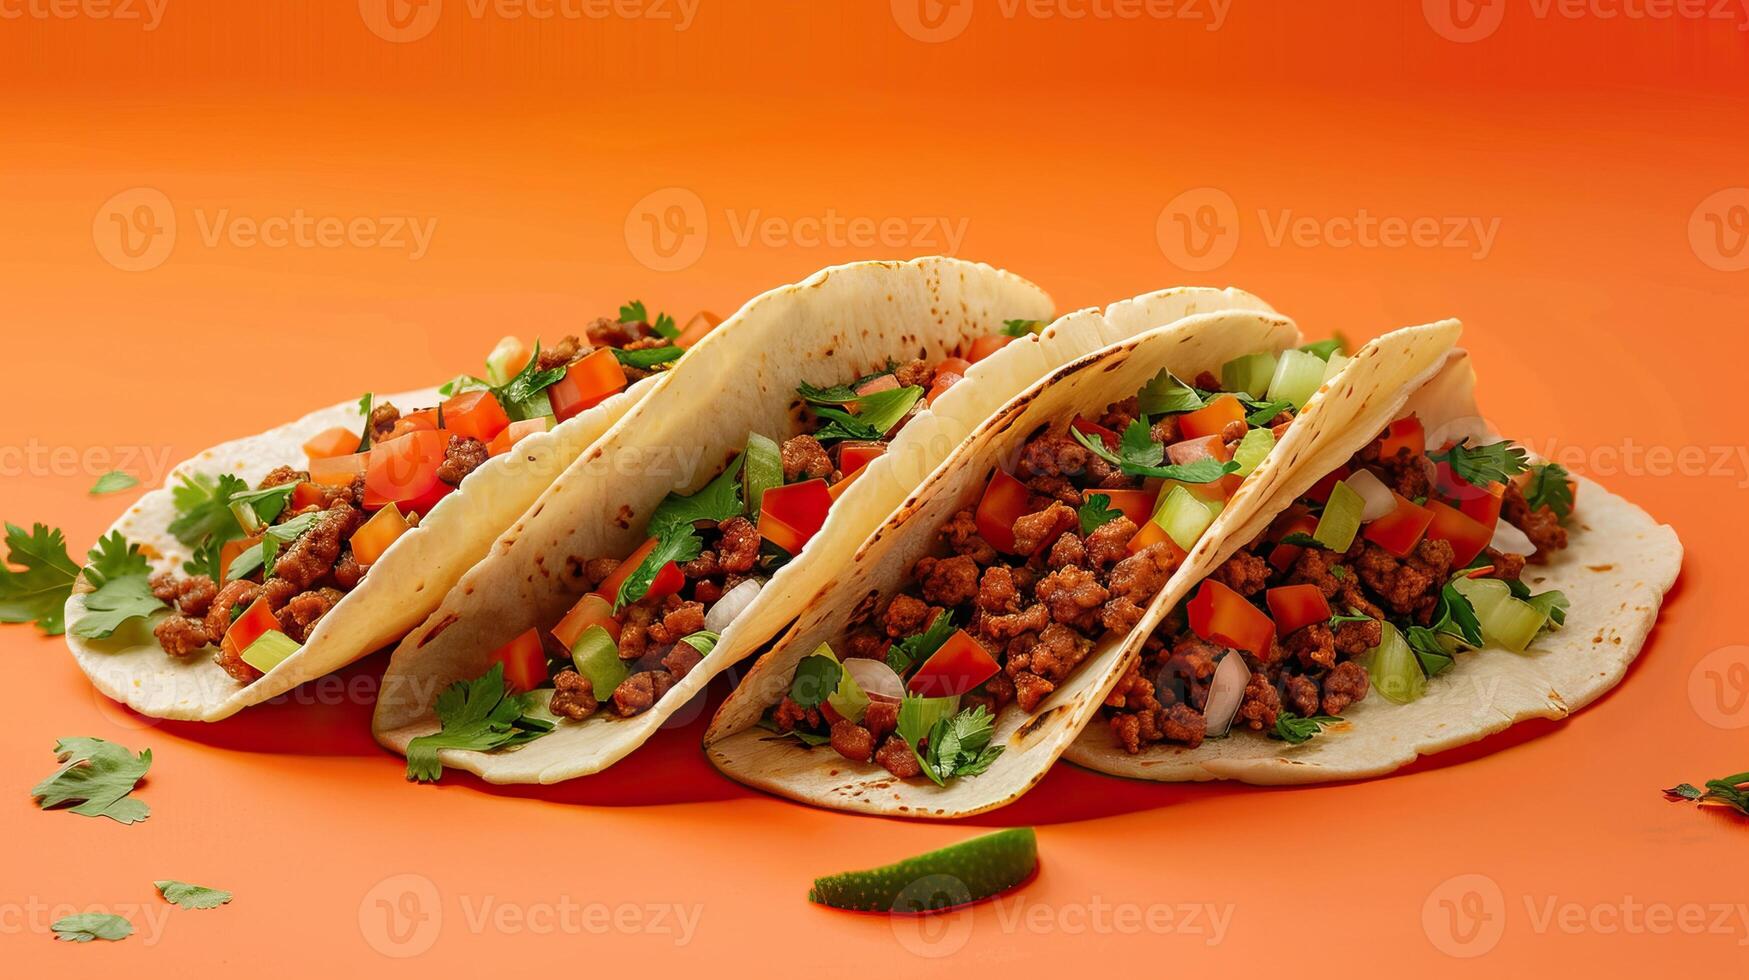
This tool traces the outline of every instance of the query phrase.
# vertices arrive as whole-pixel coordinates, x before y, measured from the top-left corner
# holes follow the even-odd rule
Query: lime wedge
[[[1038,861],[1036,834],[1032,828],[1015,828],[987,834],[881,868],[848,872],[817,879],[809,894],[810,902],[844,910],[913,913],[939,910],[989,898],[1026,880],[1036,869]]]

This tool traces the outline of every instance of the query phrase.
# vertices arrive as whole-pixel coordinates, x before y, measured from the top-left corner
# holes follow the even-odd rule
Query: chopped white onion
[[[1250,679],[1251,672],[1239,651],[1229,651],[1220,661],[1213,676],[1209,693],[1204,710],[1207,737],[1218,737],[1226,734],[1241,704],[1244,692]]]
[[[891,667],[881,661],[863,657],[848,657],[842,663],[843,669],[854,679],[861,690],[872,699],[902,700],[905,693],[903,681]]]
[[[763,583],[757,579],[749,579],[738,584],[718,599],[707,611],[704,621],[704,630],[720,634],[725,631],[757,598]]]
[[[1524,532],[1504,519],[1499,519],[1496,524],[1489,546],[1497,551],[1528,556],[1536,552],[1537,548]]]
[[[1388,515],[1395,510],[1396,504],[1392,491],[1388,488],[1369,470],[1361,469],[1355,471],[1343,481],[1363,499],[1364,504],[1361,515],[1362,523],[1372,521]]]

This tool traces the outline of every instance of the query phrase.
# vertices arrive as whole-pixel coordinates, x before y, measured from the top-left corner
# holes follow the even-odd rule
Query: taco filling
[[[216,662],[239,683],[251,683],[298,650],[328,611],[359,583],[388,548],[479,467],[533,433],[547,431],[623,390],[633,382],[668,369],[718,322],[702,312],[683,329],[664,313],[651,318],[640,301],[589,325],[583,338],[568,335],[548,350],[507,336],[488,356],[486,378],[463,375],[440,387],[441,404],[405,412],[368,394],[360,400],[361,431],[336,426],[304,443],[305,466],[280,465],[252,488],[234,475],[187,474],[173,495],[177,516],[167,530],[193,553],[178,572],[161,572],[150,581],[154,596],[174,611],[153,628],[158,644],[172,657],[186,657],[216,645]]]
[[[587,591],[551,630],[530,629],[491,654],[491,662],[503,665],[506,686],[522,692],[551,686],[550,712],[558,718],[578,722],[597,714],[628,718],[651,708],[713,649],[719,634],[756,600],[765,581],[799,554],[824,524],[835,502],[914,416],[960,380],[975,362],[1044,325],[1034,320],[1012,320],[1002,332],[973,340],[962,352],[933,363],[917,359],[832,385],[803,384],[796,390],[800,432],[783,439],[750,432],[743,449],[702,488],[691,495],[669,494],[648,518],[644,543],[627,555],[596,557],[582,565]]]
[[[811,746],[827,744],[847,760],[880,765],[900,778],[925,776],[936,783],[985,771],[1002,750],[991,743],[995,717],[1011,704],[1030,714],[1077,669],[1104,636],[1129,632],[1249,474],[1259,466],[1314,391],[1346,361],[1331,343],[1305,349],[1248,356],[1228,364],[1221,379],[1205,372],[1190,385],[1164,371],[1135,396],[1036,432],[1021,446],[1013,472],[996,468],[975,509],[962,510],[938,530],[937,552],[917,560],[900,592],[859,612],[838,651],[827,644],[799,663],[788,693],[766,713],[761,726]]]
[[[1189,747],[1245,729],[1297,745],[1313,737],[1373,691],[1395,703],[1412,702],[1424,693],[1428,680],[1455,668],[1461,651],[1496,645],[1521,654],[1537,636],[1564,623],[1568,600],[1556,590],[1533,595],[1520,579],[1527,562],[1542,563],[1568,543],[1564,524],[1573,514],[1574,487],[1558,464],[1532,465],[1525,450],[1504,441],[1478,446],[1465,440],[1428,452],[1421,422],[1413,414],[1396,422],[1277,517],[1266,532],[1213,571],[1146,641],[1140,657],[1120,679],[1103,708],[1117,741],[1131,754],[1160,743]]]

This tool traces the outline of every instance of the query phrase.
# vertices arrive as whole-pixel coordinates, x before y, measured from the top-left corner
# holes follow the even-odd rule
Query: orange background
[[[1677,528],[1689,549],[1683,579],[1623,687],[1566,723],[1532,723],[1383,780],[1290,790],[1132,785],[1061,766],[1019,804],[972,823],[1040,826],[1042,875],[1005,903],[920,923],[828,913],[802,900],[812,875],[882,862],[961,838],[976,829],[842,816],[773,801],[717,777],[696,749],[702,715],[605,775],[543,790],[500,790],[454,774],[441,787],[413,786],[367,736],[368,701],[322,686],[219,725],[151,724],[93,695],[56,640],[0,629],[8,682],[0,687],[0,958],[13,970],[304,977],[341,963],[388,977],[566,971],[898,976],[1266,972],[1444,975],[1469,967],[1629,975],[1685,963],[1744,964],[1749,922],[1706,907],[1742,901],[1743,820],[1663,802],[1659,788],[1749,768],[1740,552],[1749,517],[1740,415],[1749,224],[1749,21],[1618,16],[1614,1],[1568,16],[1544,4],[1258,2],[1180,4],[1186,19],[1061,16],[1113,8],[1087,0],[1033,6],[703,2],[683,31],[674,0],[640,18],[539,19],[462,0],[402,11],[425,37],[385,41],[378,3],[169,0],[157,25],[97,18],[92,0],[61,20],[45,0],[0,0],[0,298],[6,340],[0,517],[61,525],[82,550],[133,494],[92,500],[85,488],[116,461],[156,481],[165,462],[361,392],[426,385],[470,366],[501,333],[556,333],[636,295],[667,311],[730,310],[749,295],[834,262],[945,250],[940,230],[865,245],[746,237],[754,215],[786,235],[823,215],[964,222],[958,252],[1033,276],[1068,310],[1179,282],[1236,283],[1264,295],[1317,336],[1461,315],[1496,423],[1545,450],[1552,445]],[[36,811],[24,791],[51,768],[54,739],[94,735],[156,752],[141,826]],[[273,247],[207,239],[202,225],[297,214],[436,221],[429,249]],[[1366,214],[1498,222],[1491,248],[1341,246],[1328,235],[1271,241],[1283,215],[1323,220]],[[178,222],[168,259],[146,272],[118,269],[112,197],[141,186],[164,194]],[[1196,187],[1226,194],[1229,261],[1198,272],[1173,267],[1167,204]],[[685,905],[697,932],[539,933],[539,911],[564,904]],[[76,947],[51,941],[39,905],[147,905],[130,940]],[[150,881],[168,876],[235,891],[220,911],[184,912],[158,903]],[[662,222],[678,201],[695,260],[665,272],[642,213]],[[1623,905],[1703,911],[1678,934],[1653,934]],[[1154,906],[1214,906],[1228,923],[1217,937],[1209,924],[1145,919]],[[1703,452],[1700,467],[1627,451]],[[494,901],[537,921],[477,918]],[[343,675],[366,691],[381,656]]]

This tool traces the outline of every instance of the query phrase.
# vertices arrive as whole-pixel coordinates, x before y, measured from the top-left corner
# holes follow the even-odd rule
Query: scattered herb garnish
[[[854,404],[859,411],[855,414],[829,404],[814,403],[813,412],[826,422],[812,436],[821,443],[838,440],[878,441],[909,413],[925,392],[919,386],[904,386],[857,396],[852,401],[835,403],[839,405]]]
[[[265,577],[272,577],[274,563],[281,545],[290,545],[315,525],[322,515],[318,513],[309,513],[293,518],[283,523],[264,528],[261,541],[238,553],[224,573],[223,577],[226,581],[244,578],[259,570],[263,571]]]
[[[615,611],[643,598],[663,567],[669,562],[685,563],[697,558],[703,551],[703,540],[693,526],[698,521],[722,522],[742,513],[740,470],[745,460],[744,454],[735,459],[707,485],[691,495],[668,494],[652,514],[647,524],[647,532],[657,539],[657,545],[621,585],[615,598]]]
[[[1147,424],[1137,418],[1123,433],[1118,451],[1114,453],[1105,446],[1102,440],[1073,428],[1069,433],[1085,448],[1129,476],[1172,480],[1189,484],[1203,484],[1213,482],[1239,469],[1240,464],[1231,460],[1224,462],[1208,457],[1186,464],[1159,465],[1164,458],[1164,446],[1154,441]]]
[[[487,752],[527,743],[553,731],[554,723],[530,715],[527,696],[511,693],[505,689],[503,663],[495,663],[481,678],[456,682],[445,689],[437,698],[435,711],[441,727],[439,732],[414,738],[407,745],[407,778],[411,781],[429,782],[439,780],[443,771],[438,752],[444,748]]]
[[[527,363],[503,385],[491,388],[491,392],[512,420],[522,421],[552,414],[552,408],[545,390],[564,378],[569,368],[569,364],[561,364],[545,370],[539,368],[541,346],[538,339]]]
[[[0,622],[11,623],[33,622],[46,635],[61,635],[64,631],[64,607],[80,568],[67,555],[64,534],[37,522],[29,534],[17,526],[6,523],[7,560],[0,564]]]
[[[1663,791],[1672,802],[1681,801],[1697,802],[1703,805],[1722,805],[1730,807],[1745,815],[1749,815],[1749,791],[1743,788],[1749,784],[1749,772],[1742,772],[1730,776],[1706,781],[1704,790],[1686,782]]]
[[[113,532],[100,540],[88,554],[89,563],[83,570],[86,581],[96,589],[84,599],[86,613],[71,630],[76,637],[97,639],[107,638],[126,621],[149,616],[167,607],[152,592],[150,585],[150,565],[137,545],[130,544],[119,532]]]
[[[360,414],[364,420],[361,426],[361,436],[357,448],[357,453],[362,453],[372,449],[373,429],[370,419],[374,405],[374,393],[368,391],[360,399],[358,403]]]
[[[1184,383],[1168,370],[1164,370],[1146,384],[1138,394],[1138,409],[1144,416],[1190,412],[1202,408],[1212,393],[1204,392]]]
[[[1439,676],[1454,665],[1455,659],[1439,639],[1440,634],[1430,628],[1419,626],[1410,626],[1403,633],[1404,640],[1416,656],[1425,675],[1429,677]]]
[[[1458,478],[1475,487],[1484,487],[1504,482],[1511,477],[1526,470],[1528,455],[1524,449],[1504,440],[1486,445],[1470,446],[1467,436],[1446,450],[1426,452],[1427,457],[1436,461],[1447,462]]]
[[[649,323],[657,334],[671,340],[679,338],[680,332],[674,318],[665,313],[659,313],[652,321],[642,300],[633,300],[619,308],[619,322],[624,324]]]
[[[936,721],[928,734],[926,743],[917,754],[925,774],[939,786],[956,777],[977,775],[986,772],[1003,751],[1003,746],[992,746],[994,716],[980,703],[953,716]],[[915,752],[918,743],[908,738]]]
[[[177,516],[168,526],[169,532],[182,544],[192,547],[209,538],[227,540],[243,535],[230,506],[234,494],[249,492],[249,487],[241,478],[228,474],[212,477],[202,474],[183,475],[183,484],[172,489],[172,500]]]
[[[101,475],[89,490],[89,494],[95,496],[120,492],[138,486],[139,480],[130,474],[120,471],[110,471]]]
[[[107,913],[82,913],[61,918],[50,924],[56,940],[81,943],[99,939],[110,941],[120,941],[131,935],[134,931],[130,922],[121,916]]]
[[[1083,536],[1088,535],[1105,524],[1123,516],[1122,512],[1110,508],[1111,498],[1104,494],[1090,493],[1085,498],[1084,503],[1077,509]]]
[[[123,824],[132,824],[148,818],[150,811],[145,803],[128,796],[151,767],[152,755],[148,748],[135,756],[127,747],[97,738],[74,737],[57,740],[54,751],[62,767],[32,788],[31,793],[43,810],[76,801],[70,812],[90,817],[107,817]]]
[[[175,880],[158,880],[153,883],[164,899],[184,909],[195,910],[207,910],[216,908],[231,901],[233,897],[232,892],[195,885]]]
[[[1310,534],[1296,531],[1288,533],[1281,538],[1278,543],[1284,545],[1315,548],[1329,550],[1328,546]],[[1340,571],[1340,568],[1333,568],[1332,571]]]
[[[1291,745],[1302,744],[1319,734],[1324,726],[1343,720],[1337,716],[1317,715],[1310,717],[1302,717],[1289,710],[1282,710],[1278,715],[1271,737],[1284,741]]]
[[[1548,463],[1532,468],[1532,474],[1524,493],[1527,505],[1533,510],[1547,506],[1563,522],[1570,516],[1574,502],[1572,488],[1568,481],[1570,474],[1560,464]]]

